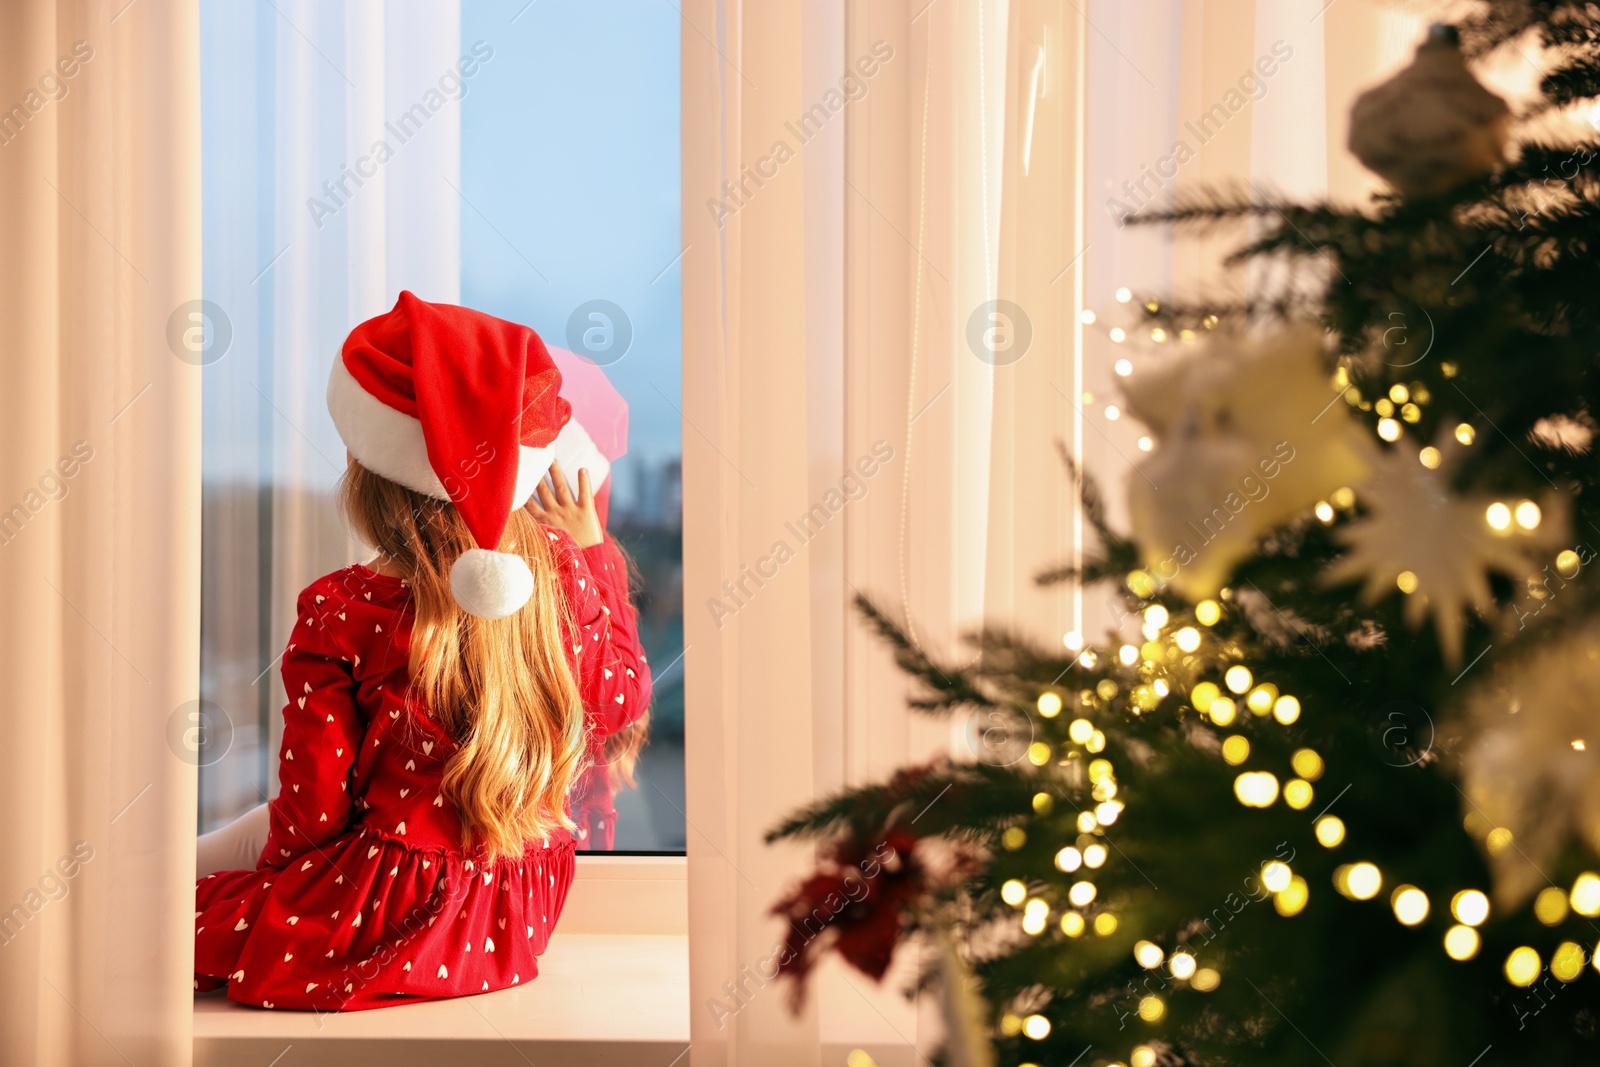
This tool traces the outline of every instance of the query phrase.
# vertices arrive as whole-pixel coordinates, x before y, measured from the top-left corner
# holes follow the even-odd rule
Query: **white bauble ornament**
[[[1510,116],[1506,101],[1483,87],[1467,69],[1459,48],[1459,39],[1454,28],[1436,23],[1416,52],[1413,62],[1389,80],[1362,94],[1352,106],[1348,147],[1358,160],[1409,198],[1438,195],[1467,180],[1489,173],[1504,161]]]
[[[1325,369],[1321,328],[1304,323],[1261,339],[1219,337],[1197,355],[1181,357],[1124,385],[1128,412],[1150,427],[1159,444],[1128,481],[1130,524],[1148,570],[1157,581],[1194,600],[1215,595],[1238,563],[1252,555],[1260,535],[1313,507],[1338,487],[1359,485],[1368,475],[1376,450],[1369,433],[1349,416]]]
[[[1494,881],[1494,899],[1501,908],[1514,909],[1547,884],[1553,859],[1575,835],[1600,852],[1600,705],[1593,694],[1600,691],[1600,623],[1588,622],[1568,636],[1534,646],[1527,654],[1499,665],[1466,693],[1460,725],[1470,733],[1460,761],[1464,815],[1492,828],[1484,844]]]
[[[1403,614],[1407,623],[1416,628],[1431,614],[1444,657],[1449,664],[1460,663],[1467,610],[1485,614],[1494,606],[1487,575],[1493,571],[1518,580],[1538,573],[1570,535],[1565,497],[1551,493],[1529,512],[1516,499],[1506,500],[1490,495],[1457,496],[1449,490],[1449,471],[1461,453],[1453,439],[1442,433],[1435,447],[1446,458],[1438,469],[1427,469],[1405,445],[1381,456],[1371,482],[1358,494],[1369,513],[1337,533],[1349,552],[1326,572],[1323,580],[1330,585],[1361,579],[1363,600],[1372,604],[1399,590],[1406,598]],[[1499,504],[1505,527],[1498,529],[1490,522],[1490,507]],[[1531,528],[1525,520],[1537,515]]]

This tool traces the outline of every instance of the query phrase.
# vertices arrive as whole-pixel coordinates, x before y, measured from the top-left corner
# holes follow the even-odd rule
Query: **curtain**
[[[201,829],[211,829],[275,794],[283,693],[277,663],[293,623],[294,599],[309,582],[358,558],[331,499],[346,456],[322,399],[331,362],[352,326],[391,307],[402,288],[439,302],[460,301],[460,107],[440,85],[460,87],[460,9],[455,2],[353,0],[335,5],[296,0],[267,3],[202,0],[205,100],[205,293],[231,325],[231,348],[206,369],[203,698],[219,732],[201,760]],[[383,141],[393,157],[374,150]]]
[[[1360,195],[1371,185],[1344,156],[1344,120],[1351,98],[1407,57],[1417,21],[1365,0],[1330,5],[1272,0],[1081,0],[1064,4],[1041,0],[692,0],[684,5],[685,470],[691,1005],[696,1064],[833,1064],[858,1047],[884,1067],[917,1064],[941,1034],[934,1007],[899,996],[918,961],[906,952],[881,987],[829,960],[797,1016],[771,978],[773,949],[783,932],[769,908],[815,861],[808,848],[760,840],[783,814],[835,789],[947,751],[965,759],[1014,759],[1030,739],[988,735],[977,723],[916,720],[905,711],[906,682],[850,607],[857,593],[871,596],[924,648],[960,662],[972,655],[959,638],[987,618],[1052,642],[1119,623],[1106,590],[1036,586],[1031,576],[1091,548],[1056,442],[1078,457],[1116,505],[1146,432],[1117,409],[1121,360],[1138,368],[1184,343],[1147,334],[1120,289],[1146,294],[1213,286],[1230,239],[1175,236],[1168,227],[1123,227],[1118,210],[1169,207],[1177,194],[1228,181],[1298,194]],[[1280,39],[1294,51],[1264,82],[1228,96]],[[878,445],[884,458],[846,494],[843,476]],[[1226,109],[1201,143],[1190,125],[1221,101]],[[1195,149],[1172,167],[1177,142]]]
[[[0,673],[6,693],[0,781],[0,1063],[186,1064],[190,1061],[191,931],[195,777],[192,742],[198,663],[200,498],[199,360],[209,334],[195,304],[201,293],[198,27],[194,5],[153,0],[18,0],[0,7],[0,269],[0,633]]]

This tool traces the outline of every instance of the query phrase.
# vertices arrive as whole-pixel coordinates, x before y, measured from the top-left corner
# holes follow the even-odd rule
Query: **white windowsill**
[[[671,1067],[685,1051],[689,1038],[686,866],[685,858],[579,855],[574,885],[535,980],[523,986],[475,996],[331,1015],[248,1008],[215,995],[196,998],[194,1016],[194,1067],[223,1067],[247,1063],[288,1067],[403,1067],[472,1061],[475,1067],[527,1067]]]

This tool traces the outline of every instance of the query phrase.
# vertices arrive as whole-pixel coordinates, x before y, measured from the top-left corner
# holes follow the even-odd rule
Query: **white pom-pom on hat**
[[[466,550],[451,566],[450,581],[453,596],[459,606],[468,614],[487,619],[499,619],[515,613],[531,598],[534,586],[533,576],[525,560],[517,554],[475,548]]]

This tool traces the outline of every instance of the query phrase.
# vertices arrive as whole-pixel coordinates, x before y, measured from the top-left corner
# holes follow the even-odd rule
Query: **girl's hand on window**
[[[603,543],[605,535],[596,510],[587,468],[578,471],[578,487],[576,499],[559,464],[553,462],[548,477],[540,480],[535,495],[526,505],[527,511],[543,524],[561,529],[569,533],[582,549]]]

